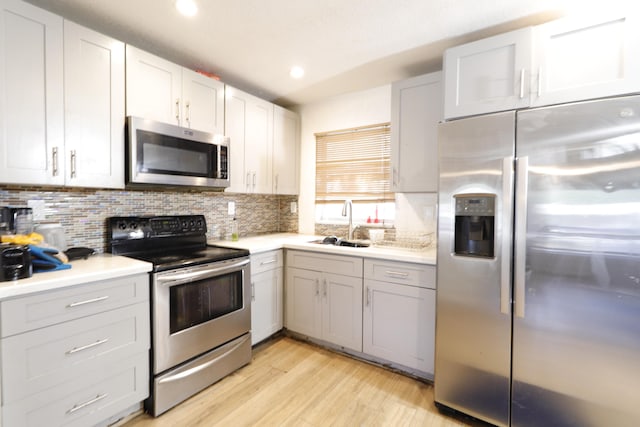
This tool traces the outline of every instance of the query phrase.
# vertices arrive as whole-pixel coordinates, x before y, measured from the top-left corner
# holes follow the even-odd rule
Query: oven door
[[[153,336],[153,371],[157,374],[219,346],[250,331],[250,311],[249,270],[250,266],[248,256],[187,268],[183,268],[153,274],[152,316]]]

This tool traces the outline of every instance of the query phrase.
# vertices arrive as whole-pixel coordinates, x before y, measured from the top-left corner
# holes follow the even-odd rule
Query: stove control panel
[[[125,240],[148,239],[167,236],[182,237],[197,235],[205,235],[207,230],[205,219],[203,215],[180,215],[178,216],[169,216],[109,217],[108,222],[109,236],[111,240]]]

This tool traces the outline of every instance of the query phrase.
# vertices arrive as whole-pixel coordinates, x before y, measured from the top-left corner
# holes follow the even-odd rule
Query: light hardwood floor
[[[394,372],[287,337],[281,337],[254,348],[253,362],[157,418],[143,414],[126,423],[124,427],[281,426],[438,426],[447,427],[471,425],[464,421],[441,415],[434,406],[432,386]]]

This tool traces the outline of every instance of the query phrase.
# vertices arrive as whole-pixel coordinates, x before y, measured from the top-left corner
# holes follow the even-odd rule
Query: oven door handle
[[[210,267],[183,272],[178,271],[176,272],[157,274],[156,281],[159,285],[164,285],[173,286],[184,283],[208,278],[233,272],[242,270],[242,268],[249,264],[250,260],[249,258],[219,267]]]

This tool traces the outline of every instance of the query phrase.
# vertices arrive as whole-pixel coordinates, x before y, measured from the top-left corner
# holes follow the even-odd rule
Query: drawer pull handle
[[[104,394],[98,395],[94,398],[87,401],[83,403],[74,405],[72,408],[67,411],[67,414],[71,414],[86,407],[95,403],[107,397],[109,395],[106,393]]]
[[[83,301],[80,301],[69,304],[68,307],[71,308],[84,305],[98,302],[103,301],[109,298],[109,296],[101,296],[103,297],[99,297]]]
[[[85,345],[80,347],[76,347],[71,350],[67,351],[66,354],[70,355],[79,352],[98,346],[107,342],[108,342],[108,338],[104,338],[106,339],[99,340],[93,343]]]
[[[409,275],[409,273],[393,271],[385,271],[385,274],[389,276],[396,277],[407,278]]]
[[[263,266],[261,265],[266,265],[271,264],[276,262],[276,259],[272,259],[272,260],[260,262],[262,263],[259,265]]]

